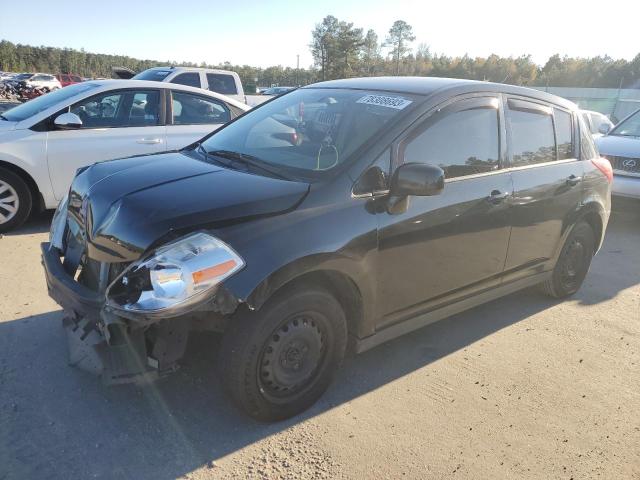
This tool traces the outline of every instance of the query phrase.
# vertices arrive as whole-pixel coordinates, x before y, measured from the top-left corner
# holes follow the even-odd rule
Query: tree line
[[[397,20],[391,26],[385,39],[380,41],[375,31],[370,29],[365,32],[354,24],[329,15],[316,25],[312,32],[311,50],[319,79],[331,79],[358,76],[403,75],[461,78],[531,86],[552,86],[628,88],[640,88],[640,53],[631,61],[609,57],[575,58],[556,54],[550,57],[544,65],[540,66],[533,62],[530,55],[523,55],[515,58],[492,55],[487,57],[453,56],[432,53],[428,45],[422,42],[414,49],[412,44],[415,40],[411,26],[403,20]]]
[[[225,63],[214,65],[203,63],[145,60],[125,56],[90,53],[83,50],[17,44],[4,40],[0,41],[0,70],[19,72],[73,73],[92,78],[111,78],[113,67],[125,67],[137,72],[155,66],[184,66],[218,68],[236,71],[249,93],[255,86],[286,85],[304,85],[322,80],[360,76],[403,75],[463,78],[532,86],[564,86],[579,87],[640,88],[640,53],[631,61],[609,57],[577,58],[557,54],[550,57],[544,65],[537,65],[528,54],[517,57],[503,57],[496,55],[485,57],[455,56],[433,53],[425,42],[414,46],[415,38],[411,25],[402,20],[395,21],[382,41],[373,29],[366,30],[329,14],[312,29],[310,48],[314,61],[314,66],[299,69],[277,65],[265,68]]]

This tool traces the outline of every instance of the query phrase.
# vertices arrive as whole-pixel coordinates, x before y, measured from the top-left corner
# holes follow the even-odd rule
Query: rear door
[[[379,214],[379,308],[382,318],[379,328],[468,294],[499,283],[507,252],[510,230],[508,210],[512,186],[510,173],[504,169],[505,136],[498,95],[475,97],[457,101],[431,115],[419,126],[410,132],[398,147],[398,162],[423,162],[440,166],[446,173],[445,189],[437,196],[410,196],[402,209]]]
[[[101,161],[112,159],[158,152],[166,149],[164,118],[164,104],[161,100],[162,92],[156,89],[127,89],[104,92],[85,99],[66,109],[78,115],[83,123],[81,128],[73,130],[50,130],[47,134],[47,158],[49,171],[56,199],[61,199],[67,191],[77,169]]]
[[[518,97],[508,96],[506,103],[506,110],[510,156],[514,189],[511,238],[505,268],[505,280],[511,280],[541,272],[550,268],[550,262],[558,247],[564,231],[572,225],[574,216],[580,206],[582,194],[583,163],[577,158],[576,129],[576,120],[571,112],[552,105]]]
[[[167,147],[170,150],[180,149],[202,138],[214,130],[231,120],[232,112],[225,103],[212,97],[172,89],[168,110],[166,131]]]

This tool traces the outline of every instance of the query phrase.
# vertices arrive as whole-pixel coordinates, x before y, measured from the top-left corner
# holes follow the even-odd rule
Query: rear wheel
[[[0,167],[0,233],[6,232],[18,227],[28,218],[32,208],[32,197],[31,192],[24,180],[13,172]]]
[[[223,338],[219,361],[219,367],[223,385],[237,406],[249,415],[261,421],[275,421],[288,418],[305,410],[315,403],[328,387],[344,357],[347,337],[346,319],[340,304],[332,295],[320,288],[307,286],[288,289],[278,294],[257,312],[243,311],[230,320],[230,325]]]
[[[574,294],[580,288],[589,269],[595,250],[595,237],[592,227],[587,223],[582,221],[577,223],[565,242],[551,277],[542,284],[542,288],[545,293],[556,298],[563,298]]]

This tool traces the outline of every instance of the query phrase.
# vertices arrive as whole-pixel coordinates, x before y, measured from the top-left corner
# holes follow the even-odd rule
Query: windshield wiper
[[[0,119],[7,121],[9,121],[8,118],[7,118],[2,114],[0,114]]]
[[[238,152],[226,150],[219,150],[207,151],[200,145],[197,150],[209,156],[213,156],[244,164],[248,168],[253,167],[285,180],[290,180],[289,177],[276,170],[266,166],[262,160],[255,156]]]

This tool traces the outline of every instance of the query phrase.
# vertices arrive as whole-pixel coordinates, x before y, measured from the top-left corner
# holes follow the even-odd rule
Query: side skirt
[[[355,345],[355,352],[360,353],[398,337],[430,324],[490,301],[500,298],[509,294],[540,283],[547,280],[553,272],[549,271],[502,285],[433,310],[400,322],[383,329],[373,335],[361,339],[357,339]]]

